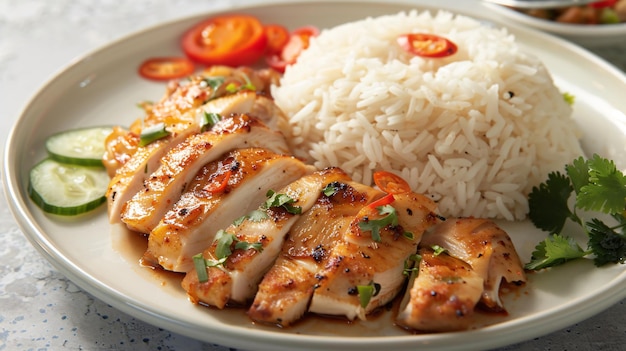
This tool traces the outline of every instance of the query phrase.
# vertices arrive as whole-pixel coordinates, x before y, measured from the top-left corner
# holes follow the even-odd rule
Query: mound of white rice
[[[414,11],[348,23],[322,32],[300,56],[297,63],[286,70],[279,87],[274,87],[273,93],[276,102],[291,119],[290,141],[295,152],[319,168],[339,165],[357,181],[371,183],[373,170],[391,170],[407,179],[415,191],[430,195],[438,202],[441,213],[446,216],[469,216],[512,219],[525,219],[528,210],[527,195],[534,186],[545,180],[550,171],[563,169],[563,165],[582,154],[575,125],[571,118],[572,111],[541,62],[536,58],[522,51],[508,31],[488,27],[473,19],[444,12],[432,13]],[[445,58],[425,59],[406,52],[395,42],[398,35],[410,32],[436,33],[451,40],[458,46],[458,53]]]

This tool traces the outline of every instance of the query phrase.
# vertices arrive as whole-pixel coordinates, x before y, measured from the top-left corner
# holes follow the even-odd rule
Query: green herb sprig
[[[551,172],[546,181],[533,189],[529,195],[529,217],[536,227],[551,233],[547,238],[539,243],[532,254],[531,261],[525,265],[525,269],[534,270],[555,266],[577,258],[593,255],[594,265],[601,266],[611,263],[625,263],[626,259],[626,197],[626,176],[616,168],[614,162],[594,154],[592,158],[586,160],[582,157],[576,159],[565,167],[565,174],[558,172]],[[587,248],[583,249],[569,236],[561,233],[568,219],[582,227],[588,237]],[[576,210],[587,211],[595,215],[607,215],[613,218],[618,224],[610,226],[597,217],[589,220],[583,220]],[[569,202],[572,192],[575,196],[573,204]]]

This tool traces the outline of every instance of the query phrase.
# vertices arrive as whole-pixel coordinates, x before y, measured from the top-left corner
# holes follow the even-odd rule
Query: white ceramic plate
[[[160,327],[208,342],[255,350],[317,349],[370,350],[484,349],[501,346],[545,334],[589,317],[626,297],[626,266],[618,265],[597,269],[588,261],[574,262],[554,270],[531,275],[526,287],[505,297],[509,315],[484,320],[489,326],[465,332],[412,335],[392,325],[389,312],[369,322],[351,324],[313,318],[286,330],[251,324],[241,309],[220,311],[193,305],[188,302],[176,276],[156,274],[137,265],[143,249],[136,236],[117,230],[108,224],[104,208],[79,220],[62,220],[45,215],[29,200],[26,189],[29,169],[45,155],[43,142],[51,133],[72,128],[114,123],[127,125],[141,114],[135,105],[138,101],[160,98],[165,86],[140,79],[136,72],[138,64],[145,58],[167,54],[179,54],[178,41],[183,31],[209,14],[164,24],[117,41],[78,60],[51,80],[34,96],[10,134],[4,154],[4,182],[12,209],[25,234],[39,251],[78,286],[122,311]],[[586,133],[583,139],[585,151],[613,158],[622,169],[626,164],[626,100],[622,97],[626,88],[626,77],[600,59],[577,47],[537,32],[516,27],[510,29],[527,49],[539,56],[552,71],[559,86],[577,97],[575,118]],[[372,15],[390,14],[416,6],[414,2],[394,3],[370,1],[357,4],[324,2],[274,5],[238,9],[255,15],[268,23],[281,23],[293,28],[305,24],[314,24],[323,28]],[[535,244],[545,236],[525,223],[501,223],[511,234],[523,260],[527,261]],[[435,10],[435,6],[418,8]]]
[[[529,15],[524,14],[507,7],[488,3],[483,4],[488,7],[498,14],[519,24],[559,36],[576,43],[591,48],[604,47],[614,45],[623,44],[626,37],[626,23],[606,25],[583,25],[559,23],[552,21],[540,19]]]

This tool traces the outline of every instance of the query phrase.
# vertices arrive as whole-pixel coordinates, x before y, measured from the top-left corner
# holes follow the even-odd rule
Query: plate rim
[[[162,22],[123,36],[84,54],[63,67],[42,84],[27,102],[9,133],[3,155],[3,170],[2,175],[6,198],[12,213],[23,233],[40,254],[74,283],[94,296],[126,313],[153,325],[157,325],[184,335],[206,341],[206,330],[189,330],[187,326],[175,320],[151,311],[150,306],[124,301],[124,294],[100,282],[87,272],[72,262],[58,249],[39,225],[29,211],[26,203],[29,199],[20,194],[20,182],[11,170],[15,155],[13,148],[14,140],[23,118],[33,107],[34,101],[62,76],[90,58],[119,44],[160,28],[220,13],[284,5],[318,5],[322,3],[359,3],[428,6],[418,2],[372,0],[335,2],[331,0],[294,2],[273,0],[265,3],[219,9]],[[359,343],[355,344],[355,340],[363,340],[368,344],[379,344],[383,346],[416,347],[423,341],[426,348],[432,343],[436,344],[450,335],[471,333],[479,338],[471,343],[464,343],[461,348],[489,346],[493,348],[494,344],[480,339],[483,335],[494,329],[508,336],[507,342],[494,345],[500,346],[528,339],[513,329],[508,328],[509,321],[467,332],[460,332],[420,335],[418,339],[413,335],[394,337],[393,341],[383,336],[357,339],[353,337],[327,337],[271,333],[264,331],[257,333],[251,331],[251,340],[237,340],[238,347],[249,347],[258,346],[257,342],[268,342],[276,335],[294,342],[305,340],[317,347],[341,346],[347,349],[354,347],[359,350],[364,345]],[[595,306],[606,308],[626,297],[626,293],[614,290],[604,291],[599,295],[603,297],[600,302],[590,306],[585,305],[585,318],[597,313]],[[534,335],[544,335],[572,323],[557,323],[558,320],[567,319],[573,315],[581,316],[580,312],[569,311],[566,315],[556,316],[534,327]],[[217,335],[228,330],[214,330],[213,341],[233,345],[233,337],[240,335]],[[599,62],[607,66],[601,68],[612,70],[622,75],[622,81],[626,82],[626,76],[614,66],[600,58]],[[626,279],[626,271],[612,281],[613,285],[623,284]],[[599,59],[595,54],[580,49],[582,54],[593,60]],[[560,38],[544,37],[560,42],[560,45],[571,45]],[[526,32],[530,31],[518,25],[506,25]],[[579,305],[580,301],[570,301],[567,306]],[[271,345],[272,349],[280,349],[278,345]],[[448,349],[456,349],[455,345],[448,345]],[[587,300],[591,297],[582,297],[578,300]],[[572,45],[573,50],[579,50],[576,46]],[[532,316],[527,316],[520,319],[527,319]],[[440,350],[442,345],[437,345]]]

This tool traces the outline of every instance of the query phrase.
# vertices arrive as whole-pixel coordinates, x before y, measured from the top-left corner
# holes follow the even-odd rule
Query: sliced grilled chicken
[[[143,147],[138,147],[127,162],[118,168],[109,184],[107,192],[107,199],[109,219],[111,223],[119,222],[122,206],[134,195],[140,190],[144,182],[153,171],[160,165],[160,161],[169,150],[177,145],[188,137],[201,131],[204,113],[216,113],[226,115],[237,113],[244,113],[250,110],[256,100],[256,94],[251,92],[242,93],[223,97],[211,101],[195,111],[184,114],[177,119],[170,117],[166,119],[166,129],[170,135],[157,140]]]
[[[286,239],[281,252],[272,267],[263,278],[248,313],[251,318],[258,322],[288,326],[301,317],[307,310],[311,298],[317,285],[321,283],[321,277],[318,273],[323,271],[326,266],[333,263],[329,260],[334,247],[362,207],[368,204],[374,199],[383,195],[383,193],[370,187],[353,182],[339,169],[329,169],[324,175],[326,179],[319,186],[318,191],[325,189],[320,195],[311,209],[304,213],[292,227]]]
[[[237,242],[258,244],[257,248],[234,249],[221,265],[206,268],[207,277],[206,281],[200,282],[197,271],[193,270],[187,273],[182,284],[192,302],[224,308],[227,303],[236,304],[243,304],[251,300],[257,290],[258,284],[267,270],[271,267],[282,247],[285,235],[299,218],[302,213],[306,213],[316,202],[321,195],[321,191],[329,178],[323,175],[329,171],[323,171],[310,174],[299,179],[279,190],[276,194],[284,195],[293,200],[292,207],[272,206],[272,198],[268,199],[269,203],[265,204],[245,218],[242,222],[238,221],[226,228],[222,235],[231,235]],[[203,258],[213,263],[225,258],[220,255],[222,240],[218,238],[203,254]]]
[[[462,330],[468,328],[473,321],[472,317],[476,306],[481,297],[483,289],[483,278],[466,263],[445,253],[435,254],[431,248],[421,248],[419,252],[420,257],[417,274],[412,274],[407,290],[400,304],[399,312],[396,321],[401,326],[419,331],[436,332]]]
[[[449,254],[469,264],[484,281],[484,290],[481,299],[481,303],[491,310],[498,311],[504,310],[499,294],[500,286],[503,280],[513,283],[525,283],[526,278],[522,263],[508,234],[491,220],[475,218],[450,218],[422,238],[422,245],[427,246],[437,245],[447,250]]]
[[[171,210],[169,210],[149,235],[147,252],[144,256],[144,261],[153,262],[170,271],[186,272],[193,268],[192,256],[202,251],[212,243],[215,233],[231,224],[234,220],[257,208],[263,201],[268,190],[281,188],[312,171],[311,167],[296,158],[257,148],[247,148],[229,152],[223,157],[204,166],[188,186],[189,190],[184,193]]]
[[[319,282],[312,299],[309,311],[320,314],[344,316],[351,320],[357,317],[364,320],[367,314],[391,301],[402,288],[406,280],[404,272],[405,263],[415,252],[424,231],[440,221],[435,213],[436,205],[431,199],[419,194],[409,193],[389,195],[363,208],[338,239],[338,243],[333,250],[324,270],[317,274]]]
[[[166,123],[170,124],[169,120],[185,119],[184,115],[190,113],[195,114],[197,108],[217,98],[241,92],[254,92],[271,98],[270,87],[279,83],[280,74],[274,70],[268,69],[254,70],[248,67],[235,68],[216,65],[204,70],[200,74],[192,75],[183,81],[173,80],[168,83],[166,92],[159,102],[153,103],[145,102],[141,104],[145,112],[145,116],[135,121],[134,126],[127,131],[113,133],[112,137],[106,141],[107,151],[103,157],[103,162],[110,175],[114,175],[116,170],[129,160],[138,147],[138,143],[133,140],[141,133],[141,129],[160,123]]]
[[[219,158],[226,153],[235,149],[251,147],[262,147],[276,153],[288,154],[288,148],[282,134],[270,129],[257,119],[245,114],[234,115],[215,124],[210,131],[199,134],[192,135],[170,150],[161,160],[160,165],[143,184],[143,188],[128,201],[122,205],[121,216],[123,221],[129,229],[142,233],[150,233],[155,227],[166,212],[174,205],[198,171],[206,164]]]

